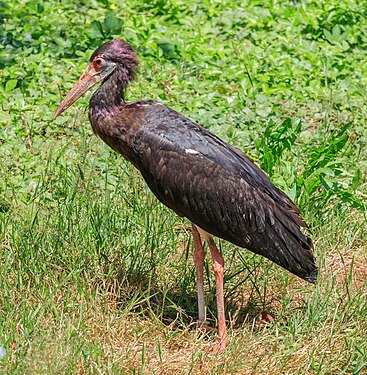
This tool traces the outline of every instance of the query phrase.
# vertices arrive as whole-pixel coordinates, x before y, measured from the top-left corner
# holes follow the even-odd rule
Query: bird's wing
[[[302,277],[307,278],[314,266],[311,241],[299,228],[307,226],[300,216],[297,208],[289,198],[271,183],[267,175],[262,171],[246,156],[203,128],[169,108],[163,106],[149,113],[144,124],[134,138],[135,153],[139,156],[138,167],[149,186],[160,201],[180,215],[186,217],[205,231],[261,254]],[[310,266],[308,271],[303,270],[304,257],[308,259]]]
[[[236,149],[202,127],[176,112],[160,104],[151,112],[136,139],[143,164],[153,172],[152,179],[165,173],[170,174],[173,179],[179,179],[178,183],[184,185],[184,181],[190,181],[191,185],[197,185],[199,178],[206,183],[207,188],[211,184],[222,190],[224,195],[228,195],[231,185],[237,192],[238,197],[240,187],[242,193],[259,194],[258,200],[266,200],[277,206],[284,209],[284,213],[290,216],[299,226],[307,226],[299,215],[299,211],[292,201],[279,189],[273,185],[266,174],[258,167],[242,152]],[[170,186],[171,180],[166,182],[166,187]],[[194,175],[190,177],[198,167]],[[155,165],[157,169],[153,170]]]

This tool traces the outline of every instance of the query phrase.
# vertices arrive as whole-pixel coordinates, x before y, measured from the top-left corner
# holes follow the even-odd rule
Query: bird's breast
[[[133,147],[134,137],[139,128],[136,126],[136,122],[127,117],[121,116],[121,111],[116,111],[103,116],[97,116],[92,112],[90,112],[89,117],[92,128],[95,134],[105,142],[110,147],[136,166],[136,159]]]

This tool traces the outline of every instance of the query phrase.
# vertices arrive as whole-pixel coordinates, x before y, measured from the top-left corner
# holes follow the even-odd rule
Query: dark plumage
[[[69,93],[56,112],[55,117],[65,110],[86,91],[99,81],[103,83],[90,99],[89,118],[94,131],[104,142],[131,162],[142,174],[149,187],[160,201],[179,215],[187,218],[197,227],[208,242],[214,261],[223,264],[210,235],[217,236],[268,258],[298,276],[311,282],[316,280],[317,272],[311,239],[301,230],[307,226],[294,203],[280,190],[271,183],[267,175],[254,164],[245,154],[229,145],[202,127],[162,104],[154,101],[140,101],[133,103],[124,103],[124,93],[129,83],[134,78],[138,64],[137,56],[131,46],[119,38],[101,45],[91,56],[90,64],[76,85]],[[201,241],[195,240],[196,255],[200,253]],[[195,260],[197,271],[201,264]],[[220,327],[219,336],[224,340]],[[217,288],[217,297],[221,292]]]

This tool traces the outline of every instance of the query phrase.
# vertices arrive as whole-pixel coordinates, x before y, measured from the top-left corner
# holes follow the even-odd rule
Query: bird
[[[118,38],[107,41],[99,46],[91,56],[87,67],[72,89],[67,94],[55,112],[54,118],[60,115],[90,89],[100,83],[89,102],[89,119],[94,133],[110,147],[134,165],[158,200],[181,217],[187,218],[191,223],[194,247],[193,256],[197,282],[198,324],[206,324],[203,265],[205,253],[204,240],[210,251],[216,284],[217,326],[217,339],[216,348],[220,351],[225,350],[229,340],[226,326],[223,290],[224,259],[215,242],[214,236],[263,256],[299,277],[311,283],[316,282],[318,272],[313,245],[308,228],[297,207],[289,197],[272,183],[266,173],[241,151],[227,143],[203,127],[160,102],[151,100],[142,100],[127,103],[125,96],[128,86],[136,78],[139,62],[137,54],[131,45],[122,39]]]

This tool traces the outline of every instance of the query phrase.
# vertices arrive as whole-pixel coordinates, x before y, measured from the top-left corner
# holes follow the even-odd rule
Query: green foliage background
[[[134,284],[121,280],[122,288],[149,290],[175,289],[180,296],[173,301],[185,309],[186,321],[195,317],[195,309],[188,302],[195,294],[191,262],[186,263],[188,254],[171,259],[170,250],[188,244],[183,222],[155,202],[135,170],[93,136],[86,115],[88,95],[55,121],[52,116],[61,99],[83,71],[93,50],[105,40],[120,36],[135,47],[141,59],[140,75],[129,91],[128,100],[147,98],[161,101],[198,122],[248,154],[271,176],[272,180],[295,200],[309,222],[318,250],[321,271],[327,272],[328,251],[337,249],[341,259],[349,245],[365,255],[366,221],[366,187],[367,9],[363,2],[354,1],[195,1],[167,0],[139,1],[9,1],[0,1],[0,102],[0,314],[0,340],[8,350],[13,340],[20,342],[15,352],[8,351],[6,370],[44,369],[36,359],[30,364],[27,359],[34,340],[55,335],[53,329],[38,329],[46,316],[51,315],[56,322],[62,322],[54,297],[59,292],[64,294],[65,311],[71,314],[75,307],[65,295],[77,285],[75,295],[87,301],[105,290],[100,286],[114,281],[120,271]],[[265,286],[253,303],[260,307],[266,298],[267,274],[276,269],[278,280],[291,277],[257,257],[247,254],[238,263],[234,262],[227,276],[229,297],[233,295],[242,282],[236,279],[239,270],[261,266],[254,283]],[[333,361],[317,355],[302,365],[300,372],[337,373],[341,369],[355,373],[366,364],[366,347],[361,336],[356,353],[350,361],[336,353]],[[70,349],[77,359],[62,367],[74,371],[78,363],[90,370],[89,356],[100,358],[100,350],[86,344],[82,349]],[[171,321],[177,311],[172,307],[163,309],[161,320]],[[106,364],[98,360],[103,372],[130,367]],[[220,369],[237,370],[242,366],[236,363]],[[316,332],[324,316],[314,320]],[[74,342],[66,333],[60,341]],[[367,306],[358,299],[361,313]],[[231,245],[222,245],[229,255]],[[38,340],[38,350],[44,350]]]

